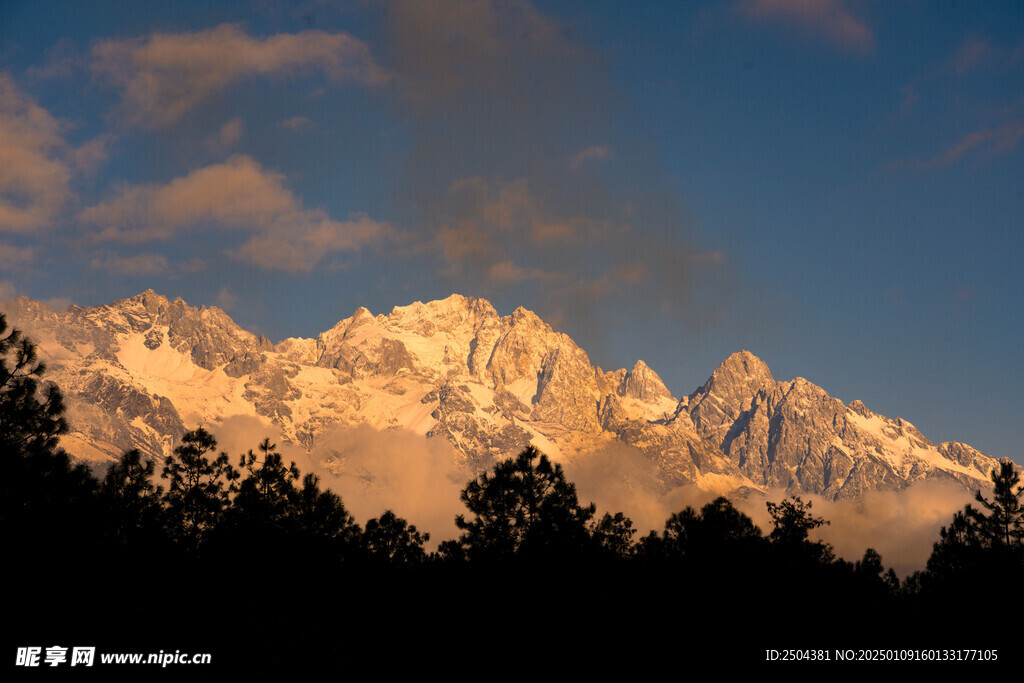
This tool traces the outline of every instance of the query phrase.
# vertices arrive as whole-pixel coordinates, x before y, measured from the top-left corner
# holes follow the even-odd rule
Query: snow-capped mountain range
[[[366,424],[380,430],[406,429],[428,438],[449,440],[466,471],[481,471],[532,443],[556,460],[580,459],[616,441],[637,449],[652,461],[667,488],[689,482],[710,492],[739,494],[776,489],[842,499],[874,489],[899,490],[923,479],[952,481],[969,490],[984,486],[997,461],[960,442],[932,443],[907,421],[875,414],[857,400],[847,406],[804,378],[776,382],[765,363],[746,350],[732,354],[690,396],[673,397],[655,371],[639,360],[632,368],[606,371],[592,365],[585,351],[523,307],[501,317],[487,300],[453,295],[443,300],[398,307],[385,316],[361,308],[314,339],[290,338],[277,343],[243,330],[223,310],[168,299],[150,291],[111,304],[56,312],[41,303],[21,296],[2,305],[9,322],[35,340],[48,367],[47,377],[65,392],[71,431],[61,442],[74,457],[100,464],[135,446],[153,458],[168,454],[184,431],[200,424],[214,425],[233,415],[255,416],[276,426],[290,442],[308,449],[332,426]]]

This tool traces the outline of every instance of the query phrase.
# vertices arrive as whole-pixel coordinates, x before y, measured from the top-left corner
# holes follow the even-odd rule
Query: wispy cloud
[[[226,285],[219,290],[215,299],[217,306],[226,311],[232,310],[238,302],[238,296],[232,293]]]
[[[295,272],[310,271],[326,256],[336,252],[353,251],[387,242],[393,235],[392,228],[358,213],[346,221],[333,220],[322,209],[309,209],[285,186],[282,175],[264,169],[249,156],[237,155],[225,162],[205,167],[161,185],[141,185],[122,188],[118,196],[83,210],[79,215],[81,222],[98,228],[93,239],[134,244],[173,238],[183,233],[206,230],[226,230],[248,234],[250,239],[232,251],[234,255],[265,268]]]
[[[137,39],[99,41],[91,49],[91,66],[93,74],[122,91],[123,105],[129,122],[152,127],[168,126],[213,94],[232,84],[252,77],[320,70],[332,81],[346,81],[372,85],[387,82],[388,73],[375,62],[367,45],[348,34],[309,30],[294,34],[279,34],[263,38],[252,37],[236,25],[225,24],[207,30],[178,34],[156,33]]]
[[[969,133],[927,161],[900,162],[897,167],[908,167],[923,169],[931,169],[949,166],[970,154],[994,156],[1011,153],[1017,149],[1024,138],[1024,122],[1013,121],[994,129],[983,129]]]
[[[229,149],[237,144],[242,138],[244,131],[244,121],[239,117],[233,117],[225,122],[216,133],[206,140],[206,145],[210,150],[222,152]]]
[[[538,281],[543,283],[564,282],[567,276],[563,273],[545,271],[539,268],[519,266],[509,258],[494,264],[488,269],[487,276],[490,281],[499,284],[511,284],[529,280]]]
[[[904,116],[910,114],[919,99],[914,84],[908,84],[900,89],[901,98],[899,110],[899,115]]]
[[[281,121],[280,125],[285,128],[294,131],[306,129],[314,127],[316,125],[309,119],[302,116],[296,116]]]
[[[996,51],[987,39],[970,34],[958,48],[950,60],[950,68],[961,76],[980,67],[993,59]]]
[[[592,161],[603,161],[613,158],[613,153],[611,147],[607,145],[597,145],[588,147],[582,150],[570,159],[569,165],[572,170],[578,170],[586,163]]]
[[[356,213],[343,222],[331,219],[321,210],[305,210],[277,220],[265,230],[255,235],[234,251],[233,255],[269,270],[282,270],[290,272],[309,272],[326,257],[340,252],[354,252],[394,241],[396,233],[390,225],[376,221],[364,214]]]
[[[458,271],[471,270],[485,274],[488,280],[504,282],[538,278],[544,271],[535,267],[516,265],[514,255],[538,249],[564,248],[576,245],[585,238],[599,239],[615,232],[617,228],[609,223],[595,221],[581,215],[563,217],[552,211],[542,197],[532,191],[529,181],[522,179],[511,181],[491,181],[481,178],[459,180],[447,189],[444,199],[448,209],[436,237],[436,243],[448,268]],[[549,272],[541,279],[552,279]]]
[[[635,286],[647,279],[650,275],[647,265],[639,261],[635,261],[618,264],[594,280],[578,282],[575,286],[575,290],[581,294],[585,294],[588,299],[602,299],[620,291],[625,287]]]
[[[168,261],[163,255],[152,253],[143,253],[132,255],[122,255],[107,251],[94,256],[90,263],[92,269],[124,275],[161,275],[167,273],[170,269]]]
[[[86,175],[94,173],[109,158],[111,146],[116,139],[113,133],[105,133],[83,143],[76,148],[68,149],[68,158],[70,166],[78,173]]]
[[[748,20],[759,21],[772,21],[792,26],[819,39],[824,40],[846,51],[864,53],[874,48],[874,33],[866,23],[854,15],[843,0],[740,0],[735,6],[736,12]]]
[[[1000,42],[989,37],[972,33],[968,33],[948,61],[948,68],[961,77],[972,72],[985,69],[1014,68],[1024,57],[1024,40],[1018,38],[1014,44],[1009,45],[1005,42]]]
[[[33,260],[35,256],[35,249],[31,247],[22,247],[0,243],[0,269],[8,270],[20,267],[25,265]]]
[[[35,79],[54,79],[69,78],[80,72],[85,65],[84,55],[74,40],[65,37],[59,39],[46,50],[42,64],[30,66],[26,71],[27,77]]]

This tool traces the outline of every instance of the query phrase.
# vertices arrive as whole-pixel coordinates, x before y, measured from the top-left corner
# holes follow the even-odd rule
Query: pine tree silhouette
[[[1008,548],[1024,544],[1024,504],[1021,499],[1024,492],[1024,485],[1020,485],[1021,479],[1020,474],[1011,462],[1005,461],[1000,464],[1000,469],[991,473],[994,488],[992,500],[988,500],[979,490],[976,494],[976,501],[983,507],[982,511],[969,506],[969,514],[977,526],[980,534],[986,543],[992,547],[1001,547]]]
[[[68,431],[62,394],[55,384],[44,384],[41,379],[46,369],[45,364],[38,361],[36,346],[18,330],[9,328],[4,314],[0,313],[0,458],[10,455],[55,454],[58,449],[58,437]]]
[[[190,549],[196,549],[205,533],[216,525],[237,487],[238,472],[230,465],[227,453],[222,453],[210,460],[207,455],[215,450],[217,443],[213,436],[204,428],[200,427],[183,435],[181,443],[165,461],[163,476],[167,481],[167,491],[164,498],[172,534]]]
[[[596,510],[593,505],[581,506],[578,501],[575,485],[567,481],[560,465],[554,464],[534,447],[530,445],[515,458],[498,464],[492,473],[483,473],[463,490],[461,498],[473,517],[457,516],[455,525],[465,533],[458,542],[470,559],[521,556],[543,557],[578,553],[588,546],[590,539],[588,524]]]

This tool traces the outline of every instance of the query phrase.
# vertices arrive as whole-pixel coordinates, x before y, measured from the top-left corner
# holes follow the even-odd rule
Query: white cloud
[[[738,13],[751,20],[772,20],[793,25],[815,36],[832,43],[845,50],[863,52],[870,51],[874,46],[874,33],[867,24],[853,15],[843,0],[740,0],[735,7]]]
[[[63,208],[71,197],[70,183],[73,171],[67,161],[69,148],[61,135],[64,126],[18,87],[8,74],[0,72],[0,231],[29,232],[48,225]]]
[[[279,34],[263,38],[250,37],[239,26],[225,24],[207,30],[176,34],[156,33],[133,40],[104,40],[94,45],[91,53],[93,73],[122,91],[123,105],[130,122],[155,127],[169,125],[213,94],[232,84],[252,77],[276,74],[288,74],[317,69],[334,81],[348,81],[372,85],[386,82],[389,76],[374,60],[367,45],[349,34],[309,30],[294,34]]]
[[[334,220],[322,209],[307,209],[283,183],[282,175],[264,169],[251,157],[236,154],[226,162],[203,167],[163,185],[140,185],[123,188],[118,196],[83,210],[79,215],[81,222],[97,226],[96,240],[135,243],[171,239],[184,233],[208,230],[234,231],[250,235],[246,242],[232,251],[233,255],[265,268],[294,272],[309,271],[327,255],[338,252],[349,252],[380,245],[394,237],[392,227],[357,213],[345,221]]]

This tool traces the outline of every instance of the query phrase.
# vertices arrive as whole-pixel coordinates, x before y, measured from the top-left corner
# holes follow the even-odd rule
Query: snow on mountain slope
[[[617,441],[639,450],[654,464],[666,488],[689,482],[718,493],[776,488],[837,498],[853,497],[871,489],[901,489],[920,479],[948,479],[970,489],[985,483],[996,461],[961,443],[933,444],[906,421],[878,416],[856,401],[847,406],[803,378],[777,383],[764,363],[746,350],[732,355],[691,396],[675,399],[653,369],[639,360],[631,369],[606,372],[592,365],[585,351],[523,307],[503,317],[485,300],[453,295],[443,300],[398,307],[382,316],[361,308],[314,339],[289,338],[277,344],[243,330],[217,307],[194,308],[150,291],[107,305],[56,312],[23,296],[3,304],[10,323],[37,341],[49,375],[66,393],[72,430],[63,443],[75,456],[100,463],[136,446],[151,456],[167,454],[186,429],[239,415],[256,416],[280,429],[287,439],[310,450],[332,426],[366,424],[380,430],[399,429],[452,442],[464,468],[478,472],[532,444],[558,460],[573,460]]]

